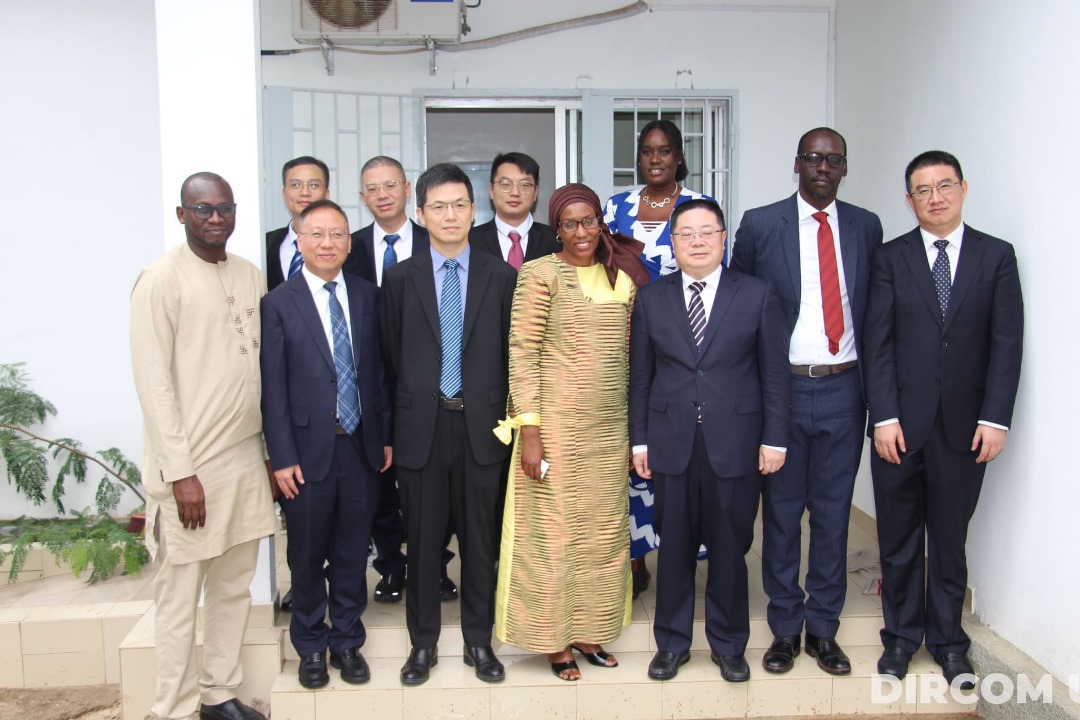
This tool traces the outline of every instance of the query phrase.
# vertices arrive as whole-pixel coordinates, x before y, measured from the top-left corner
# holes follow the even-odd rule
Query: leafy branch
[[[127,532],[124,526],[111,518],[87,512],[73,511],[74,518],[70,520],[37,520],[20,518],[10,523],[15,533],[7,551],[0,545],[0,563],[10,556],[11,563],[8,575],[9,582],[14,582],[24,567],[28,554],[34,544],[40,544],[53,555],[57,562],[69,564],[77,577],[86,569],[90,567],[89,585],[107,579],[120,565],[124,575],[137,573],[149,560],[149,555],[139,535]]]

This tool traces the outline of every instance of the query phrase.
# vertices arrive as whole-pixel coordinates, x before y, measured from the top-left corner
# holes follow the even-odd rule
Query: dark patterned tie
[[[463,318],[460,280],[457,273],[458,261],[454,259],[444,261],[445,270],[439,309],[442,357],[442,364],[440,382],[440,391],[444,397],[454,397],[462,390],[461,365]]]
[[[401,237],[397,234],[387,234],[384,239],[387,245],[384,253],[382,270],[385,276],[386,270],[396,264],[398,260],[394,245]]]
[[[688,306],[688,316],[692,333],[695,339],[696,345],[700,348],[703,342],[706,323],[706,318],[702,299],[700,294],[706,285],[706,282],[698,281],[690,284],[691,297]]]
[[[356,430],[360,421],[360,410],[357,385],[355,376],[351,341],[342,306],[335,295],[337,282],[329,282],[324,285],[329,294],[329,307],[333,344],[333,352],[337,382],[338,423],[350,434]]]
[[[950,298],[952,280],[950,260],[946,250],[950,242],[944,239],[939,239],[934,242],[934,246],[938,249],[938,254],[932,267],[932,274],[938,299],[942,322],[944,322]]]
[[[297,242],[295,239],[293,242],[295,252],[290,262],[287,279],[293,278],[300,270],[303,264],[302,256],[298,248]]]

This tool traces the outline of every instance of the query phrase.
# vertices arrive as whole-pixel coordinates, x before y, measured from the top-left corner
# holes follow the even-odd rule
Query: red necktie
[[[828,221],[828,213],[818,212],[811,216],[820,223],[817,234],[820,279],[825,332],[829,342],[829,352],[834,355],[839,354],[839,343],[844,331],[844,322],[833,234]]]
[[[510,231],[508,236],[512,244],[507,256],[507,262],[516,270],[520,270],[524,260],[520,234],[514,231]]]

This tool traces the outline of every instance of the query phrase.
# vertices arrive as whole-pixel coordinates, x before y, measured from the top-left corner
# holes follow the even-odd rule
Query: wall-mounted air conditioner
[[[463,32],[464,14],[463,0],[293,0],[293,36],[299,43],[318,44],[322,38],[339,45],[421,44],[428,39],[441,43],[458,43]]]

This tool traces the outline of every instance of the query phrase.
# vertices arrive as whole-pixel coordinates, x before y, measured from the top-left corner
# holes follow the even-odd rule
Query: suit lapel
[[[700,352],[704,355],[717,333],[717,328],[723,320],[737,293],[737,278],[729,271],[722,269],[713,303],[705,330],[704,337]]]
[[[780,228],[783,253],[786,264],[796,306],[801,303],[801,275],[799,229],[799,222],[795,195],[794,194],[784,206],[780,218]]]
[[[470,253],[470,265],[466,292],[463,328],[462,348],[467,347],[471,330],[479,313],[482,300],[491,277],[487,264],[495,259],[490,256],[480,253]]]
[[[846,288],[849,305],[854,302],[857,277],[856,267],[858,258],[859,244],[856,240],[856,235],[858,231],[845,213],[841,212],[841,203],[837,201],[838,226],[840,231],[840,240],[841,260],[844,270]]]
[[[939,303],[935,289],[925,247],[922,241],[922,236],[918,228],[897,240],[905,244],[902,254],[908,266],[914,282],[932,315],[940,326],[942,322]]]
[[[498,242],[497,230],[493,220],[484,224],[479,230],[477,240],[481,250],[501,257],[501,249]]]
[[[670,309],[670,316],[676,318],[674,322],[685,342],[690,353],[696,357],[698,349],[690,327],[688,313],[682,283],[682,272],[673,272],[658,280],[667,284],[666,293]]]
[[[331,369],[335,368],[332,352],[321,320],[315,304],[315,300],[302,273],[298,273],[293,279],[288,281],[288,286],[292,294],[293,301],[306,327],[311,334],[320,353]]]
[[[947,330],[950,324],[955,317],[959,308],[977,273],[983,250],[980,236],[978,232],[965,225],[955,276],[951,291],[943,329]]]
[[[360,356],[360,347],[359,330],[361,326],[364,309],[364,305],[358,288],[350,286],[346,280],[346,287],[350,313],[350,332],[353,349],[354,368],[358,365]],[[359,279],[355,279],[354,282],[359,282]]]
[[[438,304],[434,284],[435,280],[430,254],[423,253],[418,256],[414,255],[410,260],[409,276],[435,337],[441,340],[438,310]]]

